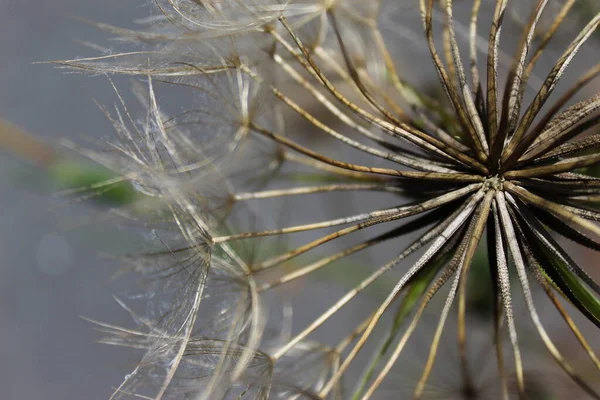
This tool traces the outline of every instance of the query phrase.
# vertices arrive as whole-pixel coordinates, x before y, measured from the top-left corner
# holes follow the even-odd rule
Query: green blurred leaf
[[[568,266],[560,259],[545,251],[545,255],[553,268],[544,268],[545,276],[549,282],[559,289],[560,293],[565,297],[586,315],[595,319],[594,323],[600,326],[600,298],[597,294],[592,292],[585,283],[570,270]]]
[[[421,298],[441,268],[454,254],[453,252],[448,252],[439,257],[432,260],[411,280],[405,290],[406,292],[396,312],[392,326],[385,340],[378,351],[374,355],[368,367],[365,371],[358,386],[353,395],[352,399],[356,400],[360,399],[377,366],[387,352],[399,333],[405,318],[413,311],[416,304]]]
[[[70,189],[76,190],[81,189],[81,193],[85,195],[90,194],[95,194],[92,198],[97,202],[112,205],[124,205],[132,203],[138,198],[139,194],[129,182],[125,181],[118,181],[118,176],[113,172],[99,165],[94,165],[86,162],[69,159],[60,159],[51,165],[48,172],[52,180],[63,190]]]

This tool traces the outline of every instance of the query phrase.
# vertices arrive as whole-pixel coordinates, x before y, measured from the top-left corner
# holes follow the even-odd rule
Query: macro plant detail
[[[110,152],[77,149],[85,155],[115,171],[119,177],[88,188],[92,196],[125,181],[133,184],[140,194],[136,202],[115,212],[148,232],[156,248],[123,259],[131,269],[147,276],[145,316],[123,302],[138,326],[133,329],[98,322],[106,343],[141,349],[145,355],[114,393],[112,397],[230,399],[377,399],[377,391],[405,351],[432,299],[444,296],[421,373],[411,396],[419,399],[425,394],[449,315],[456,309],[456,338],[464,398],[477,398],[468,356],[467,289],[477,248],[485,243],[489,267],[489,296],[493,301],[492,323],[500,398],[524,397],[527,389],[514,295],[519,293],[540,340],[558,366],[591,397],[600,398],[599,388],[583,377],[558,348],[542,321],[532,290],[541,289],[593,363],[596,380],[600,375],[600,361],[563,304],[567,302],[600,329],[600,285],[569,255],[558,236],[591,250],[600,251],[600,180],[589,169],[600,163],[600,94],[578,101],[573,99],[600,74],[600,64],[596,63],[559,96],[553,96],[571,61],[598,29],[600,13],[594,15],[578,30],[534,87],[536,67],[578,1],[534,1],[508,64],[500,60],[500,36],[511,1],[471,1],[467,25],[458,26],[453,0],[405,2],[419,9],[424,30],[423,50],[428,52],[442,95],[430,95],[404,77],[395,55],[380,26],[382,3],[362,0],[252,1],[154,0],[160,14],[143,21],[145,30],[130,30],[97,23],[133,50],[91,58],[57,61],[63,67],[96,74],[119,74],[139,77],[133,91],[147,115],[138,121],[119,92],[115,111],[102,107],[120,137]],[[358,253],[411,237],[407,247],[394,246],[395,255],[382,264],[362,266],[364,277],[298,332],[284,317],[275,334],[265,302],[337,263],[341,272]],[[299,197],[305,210],[337,193],[361,193],[360,213],[262,229],[248,227],[256,215],[266,214],[273,203]],[[355,304],[371,286],[382,280],[393,281],[383,300],[332,346],[313,339],[317,329],[326,330],[339,313]],[[159,86],[191,95],[187,109],[168,115],[155,90]],[[387,338],[369,362],[359,356],[381,329],[387,329]],[[295,235],[310,239],[280,252],[272,240]],[[352,391],[344,378],[355,368],[364,369]],[[480,24],[482,6],[492,7],[491,24]],[[364,235],[352,246],[343,241],[359,233]],[[331,138],[334,146],[315,140],[316,136]],[[340,242],[344,248],[332,251],[326,246]],[[557,12],[549,17],[545,12],[550,3]],[[295,208],[284,208],[290,215],[302,215]],[[508,383],[514,370],[516,388]]]

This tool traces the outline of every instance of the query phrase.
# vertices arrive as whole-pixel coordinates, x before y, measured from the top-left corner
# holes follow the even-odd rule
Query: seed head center
[[[484,189],[487,191],[491,190],[498,191],[502,191],[503,189],[503,184],[505,180],[503,176],[497,175],[489,177],[487,177],[484,181]]]

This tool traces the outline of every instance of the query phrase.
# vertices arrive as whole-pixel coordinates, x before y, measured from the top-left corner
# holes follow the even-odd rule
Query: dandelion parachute
[[[600,364],[594,350],[562,304],[565,300],[594,325],[600,328],[600,286],[561,244],[557,235],[596,252],[600,249],[599,178],[592,173],[598,162],[599,94],[578,101],[576,96],[599,76],[600,66],[592,65],[559,96],[554,95],[571,62],[585,49],[600,24],[600,14],[592,15],[564,45],[548,71],[536,67],[557,40],[562,25],[580,1],[555,2],[544,0],[529,2],[528,17],[518,25],[508,20],[509,0],[472,1],[466,23],[455,10],[465,2],[423,0],[390,5],[420,14],[423,30],[417,51],[426,53],[437,77],[438,96],[430,95],[402,73],[402,51],[386,38],[386,30],[407,31],[395,21],[380,22],[393,11],[385,1],[339,0],[279,1],[265,0],[155,0],[159,14],[143,21],[140,31],[97,24],[131,50],[91,58],[57,61],[59,66],[88,73],[138,76],[137,96],[146,112],[146,120],[136,121],[120,96],[115,112],[106,111],[119,136],[112,153],[84,152],[142,190],[146,198],[119,213],[153,230],[161,249],[127,258],[132,268],[154,277],[148,302],[158,306],[150,316],[135,316],[136,330],[103,324],[107,343],[143,349],[142,362],[114,393],[115,398],[134,394],[151,398],[236,398],[377,399],[377,391],[397,364],[433,300],[443,297],[422,371],[413,384],[412,397],[423,397],[440,348],[441,338],[451,311],[456,308],[456,347],[465,388],[474,386],[468,354],[467,289],[477,248],[486,242],[493,312],[489,322],[493,328],[500,398],[511,397],[510,380],[514,370],[517,394],[524,395],[527,389],[515,296],[518,288],[540,341],[563,371],[591,397],[600,398],[600,390],[574,368],[543,325],[533,291],[542,290],[590,359],[597,382]],[[272,334],[263,300],[296,282],[308,282],[328,267],[341,270],[362,252],[394,242],[394,255],[379,265],[367,263],[349,290],[332,302],[303,328],[280,326],[282,335]],[[349,196],[360,192],[360,212],[262,229],[242,229],[255,215],[268,214],[268,204],[302,198],[293,204],[306,210],[283,208],[289,215],[312,215],[310,208],[330,202],[340,192]],[[316,331],[331,329],[336,316],[358,303],[380,281],[393,282],[382,299],[334,344],[324,344],[314,339]],[[190,92],[198,101],[184,111],[169,115],[155,93],[158,86]],[[290,240],[288,249],[249,256],[243,246],[296,235],[309,241]],[[366,363],[360,355],[381,329],[388,329],[388,340]],[[512,56],[501,49],[501,33],[520,36]],[[357,369],[365,371],[353,390],[344,378]]]

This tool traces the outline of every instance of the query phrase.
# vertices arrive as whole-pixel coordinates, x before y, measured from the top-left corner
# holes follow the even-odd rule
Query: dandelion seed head
[[[59,65],[84,72],[138,76],[145,85],[134,90],[147,118],[134,120],[120,95],[116,113],[105,112],[120,136],[113,153],[83,152],[140,188],[146,198],[121,213],[154,228],[159,249],[125,258],[150,281],[152,311],[144,318],[123,305],[139,326],[134,330],[102,325],[110,333],[107,343],[141,348],[145,353],[134,375],[124,381],[115,397],[152,385],[152,398],[266,398],[373,399],[413,339],[424,313],[439,302],[420,371],[413,381],[412,398],[426,396],[450,317],[456,311],[455,341],[460,384],[453,394],[466,399],[480,396],[469,351],[474,334],[468,330],[467,284],[474,276],[476,253],[481,244],[487,252],[489,296],[494,306],[488,322],[493,334],[495,378],[501,398],[526,394],[526,342],[518,328],[523,319],[514,311],[519,298],[538,338],[558,366],[589,395],[599,399],[598,387],[581,376],[556,345],[541,319],[535,290],[541,291],[599,372],[598,357],[561,303],[566,299],[595,326],[600,326],[600,287],[555,239],[556,234],[599,251],[598,179],[588,170],[599,163],[598,95],[576,102],[576,95],[600,74],[597,63],[581,75],[560,97],[554,93],[570,64],[600,25],[600,14],[589,16],[536,82],[536,67],[576,2],[530,1],[511,55],[501,52],[510,10],[507,0],[487,2],[491,15],[484,17],[480,0],[471,3],[467,17],[459,14],[453,1],[418,0],[411,4],[423,27],[419,50],[427,52],[437,81],[433,96],[405,77],[395,59],[398,53],[380,28],[382,3],[353,0],[268,1],[248,0],[217,1],[156,0],[161,16],[144,20],[140,31],[100,25],[102,29],[144,48],[96,58],[60,61]],[[352,282],[343,295],[331,304],[319,304],[318,316],[299,329],[287,326],[285,340],[272,340],[262,300],[274,290],[285,290],[291,282],[310,284],[314,274],[333,269],[335,264]],[[370,293],[375,282],[390,282],[371,310],[356,313],[355,329],[329,343],[317,342],[313,336]],[[344,208],[334,203],[330,214],[315,220],[314,203],[328,204],[332,192],[376,194],[387,202],[383,209],[359,196],[367,210],[340,216]],[[247,227],[261,203],[268,217],[278,212],[267,203],[279,199],[283,213],[312,216],[309,222],[253,229]],[[361,275],[352,276],[350,259],[360,252],[408,238],[408,246],[397,245],[388,260],[363,266]],[[158,87],[191,91],[200,106],[171,115],[157,96]],[[274,246],[263,254],[244,252],[241,243],[264,244],[270,239],[310,233],[308,242]],[[297,196],[307,200],[286,208],[286,200]],[[374,349],[370,360],[362,360],[366,348]],[[383,344],[372,344],[383,329]],[[514,374],[516,389],[508,384]]]

